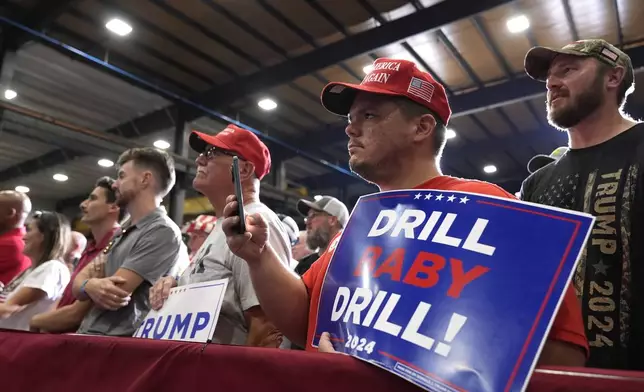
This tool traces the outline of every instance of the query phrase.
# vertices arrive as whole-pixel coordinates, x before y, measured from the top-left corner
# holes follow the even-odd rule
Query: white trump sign
[[[133,336],[134,337],[161,340],[173,340],[205,343],[211,339],[218,319],[227,285],[228,279],[218,280],[187,285],[171,289],[169,297],[165,302],[163,307],[157,311],[151,310]]]

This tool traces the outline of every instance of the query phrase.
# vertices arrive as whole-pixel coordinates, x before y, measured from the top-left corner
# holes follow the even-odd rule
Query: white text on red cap
[[[373,71],[366,75],[361,84],[372,82],[380,83],[384,84],[388,83],[389,77],[392,76],[388,73],[380,72],[374,72],[381,70],[400,71],[400,62],[381,62],[374,64]]]

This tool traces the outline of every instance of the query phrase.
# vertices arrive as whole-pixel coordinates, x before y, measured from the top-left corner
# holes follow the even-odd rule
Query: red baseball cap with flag
[[[410,61],[385,58],[380,58],[374,61],[372,71],[368,73],[360,84],[333,82],[329,83],[323,90],[321,95],[322,105],[332,113],[343,116],[347,116],[357,93],[361,91],[376,94],[405,97],[427,108],[432,112],[442,121],[443,125],[447,125],[451,115],[451,111],[444,87],[433,78],[429,73],[421,71],[414,63]]]
[[[241,159],[253,163],[255,175],[261,180],[264,176],[270,172],[271,164],[271,157],[268,148],[254,133],[230,123],[224,130],[215,135],[210,135],[202,132],[192,131],[189,140],[190,145],[192,149],[199,153],[203,153],[210,144],[215,147],[237,155]]]

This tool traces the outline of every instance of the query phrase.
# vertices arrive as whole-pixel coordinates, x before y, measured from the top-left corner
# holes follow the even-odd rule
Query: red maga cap
[[[429,73],[419,70],[415,64],[410,61],[385,58],[381,58],[374,61],[372,71],[368,73],[360,84],[333,82],[329,83],[322,91],[321,98],[323,106],[332,113],[346,117],[358,91],[362,91],[376,94],[405,97],[431,110],[441,121],[446,126],[451,115],[451,111],[444,87],[433,78]]]
[[[241,158],[254,164],[256,177],[261,180],[265,175],[269,173],[271,166],[271,158],[270,153],[267,147],[254,133],[230,123],[224,130],[215,135],[210,135],[197,131],[193,131],[190,136],[189,142],[192,149],[199,153],[204,152],[208,145],[212,145],[218,148],[237,154]]]

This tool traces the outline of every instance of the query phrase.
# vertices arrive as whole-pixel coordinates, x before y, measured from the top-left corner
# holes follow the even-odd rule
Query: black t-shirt
[[[639,124],[603,143],[589,148],[571,150],[559,160],[539,170],[524,181],[522,188],[522,200],[579,211],[591,213],[597,218],[574,276],[573,283],[582,304],[583,319],[590,347],[590,358],[587,365],[591,367],[644,370],[644,175],[644,124]]]
[[[319,253],[315,252],[301,259],[298,264],[295,268],[294,270],[298,275],[302,276],[311,266],[314,262],[318,260],[320,256]]]

